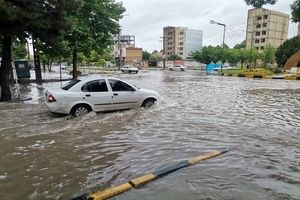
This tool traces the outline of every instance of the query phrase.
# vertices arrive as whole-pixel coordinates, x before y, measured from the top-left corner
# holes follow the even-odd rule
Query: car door
[[[139,98],[138,93],[133,87],[122,81],[117,79],[108,79],[108,81],[112,90],[113,98],[112,97],[113,104],[113,108],[116,109],[126,109],[130,108],[137,107]]]
[[[107,84],[105,79],[97,79],[99,80],[95,80],[88,82],[82,86],[81,90],[83,94],[83,98],[87,101],[92,105],[93,105],[95,111],[101,111],[112,110],[112,94],[110,90],[108,89]]]

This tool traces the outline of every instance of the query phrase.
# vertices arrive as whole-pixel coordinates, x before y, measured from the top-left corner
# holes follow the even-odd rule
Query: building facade
[[[246,33],[247,31],[246,38],[246,48],[255,48],[259,50],[264,50],[268,44],[270,44],[277,49],[283,42],[287,40],[288,36],[288,31],[289,27],[290,15],[262,8],[257,8],[255,9],[250,9],[248,12],[247,26]]]
[[[125,60],[125,64],[130,65],[139,66],[142,61],[143,50],[144,49],[140,48],[128,47],[130,48],[126,48],[124,57],[123,59]]]
[[[164,52],[166,57],[168,57],[174,54],[178,55],[179,56],[184,59],[191,57],[191,53],[197,50],[201,50],[202,48],[203,33],[201,30],[197,30],[189,29],[185,27],[166,27],[163,29],[164,47]]]
[[[298,23],[298,34],[296,35],[300,36],[300,23]]]
[[[176,28],[174,27],[170,27],[164,27],[163,32],[163,49],[165,56],[169,56],[173,54],[175,54],[175,40]]]

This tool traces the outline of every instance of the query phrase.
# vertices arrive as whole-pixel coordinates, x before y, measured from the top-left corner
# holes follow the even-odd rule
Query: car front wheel
[[[154,104],[156,100],[154,98],[150,98],[148,99],[147,99],[143,102],[142,107],[148,108],[154,105]]]
[[[85,115],[91,111],[91,109],[86,105],[79,105],[75,106],[72,110],[72,112],[71,112],[74,117],[80,117]]]

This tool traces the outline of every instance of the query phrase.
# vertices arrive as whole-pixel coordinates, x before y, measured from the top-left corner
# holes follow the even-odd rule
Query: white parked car
[[[102,111],[110,111],[127,109],[139,107],[150,107],[157,101],[160,99],[159,94],[155,91],[139,88],[117,78],[99,77],[94,77],[92,78],[74,79],[62,87],[45,89],[45,93],[46,97],[45,101],[48,108],[52,113],[71,114],[76,117],[84,115],[91,111],[99,112]]]
[[[171,71],[186,71],[187,69],[185,66],[181,65],[175,65],[171,67],[169,67],[170,72]]]
[[[125,73],[138,73],[139,71],[139,69],[135,67],[131,66],[125,66],[121,68],[121,71]]]

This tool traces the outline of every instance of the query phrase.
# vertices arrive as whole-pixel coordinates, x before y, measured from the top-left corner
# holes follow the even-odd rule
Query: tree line
[[[10,89],[9,76],[11,71],[12,51],[13,44],[17,41],[23,44],[30,38],[33,42],[35,68],[37,75],[37,81],[41,83],[41,62],[49,62],[53,59],[59,60],[65,58],[71,58],[73,66],[73,77],[77,78],[77,65],[78,55],[82,57],[90,55],[92,50],[102,56],[114,42],[114,35],[118,34],[120,27],[118,22],[122,17],[122,13],[126,12],[122,4],[113,0],[41,0],[37,1],[27,0],[2,0],[0,3],[0,28],[1,50],[0,85],[2,89],[0,101],[8,101],[12,98]]]

